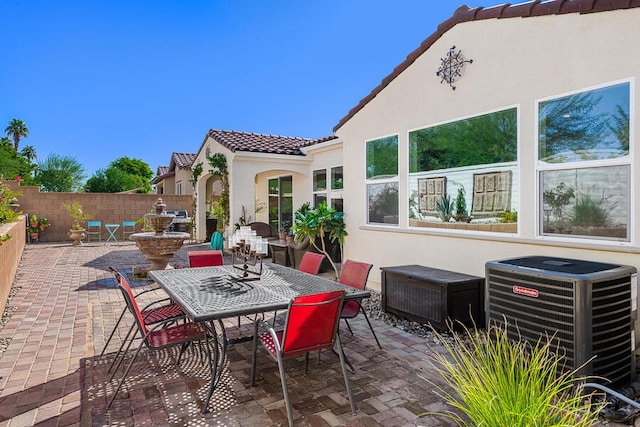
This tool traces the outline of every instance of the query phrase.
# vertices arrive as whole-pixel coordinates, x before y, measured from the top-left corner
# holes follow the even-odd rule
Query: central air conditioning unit
[[[537,256],[486,262],[486,305],[487,325],[503,324],[506,319],[508,326],[508,336],[513,339],[523,338],[534,344],[545,334],[556,337],[555,342],[565,349],[565,367],[570,370],[578,369],[578,376],[595,376],[605,378],[611,382],[592,377],[591,382],[601,382],[615,387],[628,384],[635,376],[635,341],[633,327],[636,308],[637,280],[636,267],[569,259]]]

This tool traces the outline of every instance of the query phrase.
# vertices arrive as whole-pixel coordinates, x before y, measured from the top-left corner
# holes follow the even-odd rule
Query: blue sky
[[[0,69],[0,124],[2,132],[12,118],[24,120],[31,134],[19,146],[33,145],[40,160],[52,153],[74,157],[86,167],[88,177],[122,155],[142,159],[155,171],[159,165],[168,165],[172,152],[196,152],[210,128],[313,138],[330,135],[337,122],[447,19],[462,5],[487,7],[496,4],[472,0],[402,0],[398,1],[358,0],[301,1],[131,0],[0,0],[0,15],[3,19],[0,47],[4,63]]]

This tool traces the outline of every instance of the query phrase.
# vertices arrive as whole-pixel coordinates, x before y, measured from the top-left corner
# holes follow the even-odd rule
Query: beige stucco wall
[[[205,155],[208,146],[210,155],[220,152],[226,156],[229,173],[230,193],[230,223],[226,231],[226,236],[233,232],[233,225],[241,215],[243,205],[250,220],[267,222],[269,212],[265,209],[256,214],[256,204],[264,204],[268,202],[267,191],[267,179],[288,175],[293,175],[294,209],[304,202],[310,199],[312,172],[311,167],[313,156],[289,156],[257,153],[231,152],[208,137],[193,163],[203,162],[203,174],[198,180],[196,188],[198,201],[197,218],[198,224],[204,224],[206,216],[206,198],[218,195],[209,171],[209,165]],[[197,227],[197,240],[204,240],[206,232],[205,227]],[[337,156],[341,154],[338,147]]]
[[[172,194],[178,194],[177,190],[177,186],[179,182],[182,184],[182,192],[179,194],[186,195],[191,195],[193,192],[193,187],[191,182],[192,178],[191,168],[176,168],[175,170],[174,185]]]
[[[375,263],[370,278],[370,286],[380,288],[380,267],[415,263],[483,276],[486,261],[512,257],[541,254],[627,264],[640,268],[640,236],[636,221],[632,221],[632,242],[628,244],[589,244],[538,238],[535,233],[536,187],[535,154],[536,100],[631,78],[631,144],[637,143],[640,123],[635,107],[640,100],[634,81],[640,74],[640,48],[636,40],[640,40],[640,8],[582,15],[577,14],[475,21],[456,25],[352,118],[336,132],[343,144],[345,190],[344,197],[348,238],[345,248],[346,257]],[[407,152],[408,131],[513,106],[518,107],[519,121],[519,231],[515,234],[499,234],[408,229]],[[400,211],[400,226],[368,226],[366,222],[365,141],[395,134],[399,135]],[[453,45],[474,63],[466,66],[464,76],[457,83],[455,92],[436,75],[442,59]],[[632,198],[632,218],[639,209],[638,185]],[[640,150],[632,149],[634,165],[640,164]]]

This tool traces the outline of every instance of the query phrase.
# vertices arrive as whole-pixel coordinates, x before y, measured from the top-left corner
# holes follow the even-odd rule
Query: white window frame
[[[621,80],[613,81],[576,90],[538,99],[535,102],[534,121],[535,191],[535,235],[537,240],[553,241],[569,243],[582,243],[598,245],[623,246],[635,246],[635,208],[635,193],[634,150],[634,127],[635,107],[634,103],[635,91],[635,79],[630,78]],[[629,151],[628,156],[613,159],[593,160],[578,162],[554,163],[540,162],[539,157],[539,103],[551,100],[625,83],[629,83]],[[563,235],[544,234],[541,225],[544,220],[543,203],[541,199],[542,183],[542,173],[550,171],[575,170],[610,166],[629,166],[629,206],[627,230],[629,240],[625,241],[609,239],[599,239],[595,236],[581,235],[574,237]]]
[[[387,228],[400,228],[400,164],[400,133],[392,133],[389,134],[365,140],[364,146],[364,164],[365,176],[364,207],[364,216],[367,226]],[[379,178],[375,179],[367,178],[366,172],[367,166],[367,151],[368,143],[382,139],[396,137],[397,139],[398,160],[397,171],[396,175],[384,178]],[[369,216],[369,185],[386,184],[394,184],[395,183],[398,189],[398,219],[397,223],[393,223],[371,222]]]

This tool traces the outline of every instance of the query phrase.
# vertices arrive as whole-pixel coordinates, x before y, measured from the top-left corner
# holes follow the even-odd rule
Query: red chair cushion
[[[352,301],[346,301],[343,306],[341,313],[341,318],[354,318],[358,315],[360,310],[360,306],[358,302],[354,301],[350,300]]]
[[[340,275],[339,282],[357,289],[365,289],[369,273],[373,265],[351,260],[346,260],[342,265]]]
[[[317,275],[320,269],[321,264],[325,257],[324,255],[311,252],[305,252],[300,262],[298,270],[313,275]]]
[[[276,346],[270,333],[264,333],[259,336],[260,340],[269,353],[273,358],[277,360]],[[281,342],[282,340],[283,331],[278,331],[277,333],[278,341]]]
[[[222,251],[218,250],[206,250],[202,251],[192,251],[188,252],[189,264],[190,267],[218,266],[223,265],[223,258]]]
[[[189,322],[187,323],[183,323],[167,328],[163,328],[150,332],[147,338],[147,342],[151,347],[158,348],[174,345],[179,343],[193,340],[201,336],[204,338],[204,331],[200,323]]]
[[[149,325],[164,321],[171,318],[178,317],[184,315],[184,314],[180,307],[176,304],[169,304],[161,307],[149,309],[142,312],[142,316],[146,325]]]

